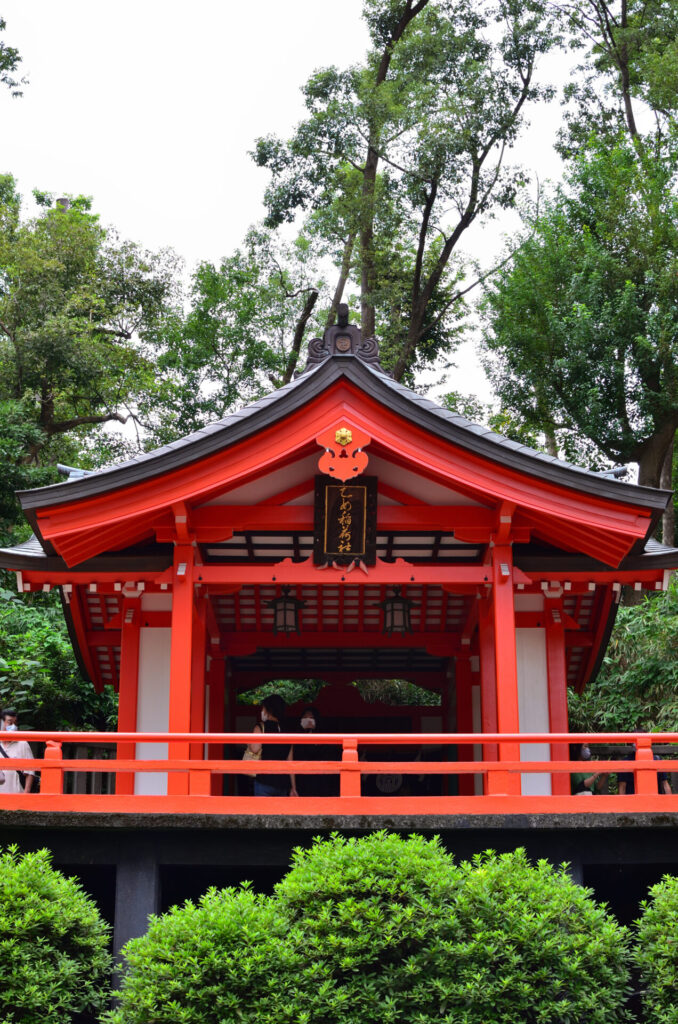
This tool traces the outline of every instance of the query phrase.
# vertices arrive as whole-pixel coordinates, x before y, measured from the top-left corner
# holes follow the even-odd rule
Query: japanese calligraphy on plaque
[[[376,528],[377,482],[376,477],[361,477],[354,483],[346,483],[324,476],[316,476],[315,492],[314,564],[319,565],[330,563],[345,564],[358,560],[367,565],[374,565],[376,552]]]

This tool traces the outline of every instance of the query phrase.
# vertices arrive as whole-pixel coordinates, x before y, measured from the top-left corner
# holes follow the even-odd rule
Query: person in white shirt
[[[0,795],[12,793],[30,792],[33,786],[34,778],[36,774],[33,770],[24,770],[25,785],[22,785],[18,771],[10,770],[6,767],[8,760],[12,758],[30,758],[34,756],[30,746],[26,741],[14,738],[13,734],[18,730],[18,717],[15,709],[7,708],[0,711]]]

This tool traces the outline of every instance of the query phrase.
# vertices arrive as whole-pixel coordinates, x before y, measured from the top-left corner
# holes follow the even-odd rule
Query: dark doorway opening
[[[105,921],[112,926],[114,922],[115,910],[116,871],[115,865],[74,865],[55,863],[55,867],[64,874],[68,876],[75,876],[80,883],[84,891],[93,899]]]
[[[640,902],[648,897],[648,890],[666,874],[676,874],[676,864],[606,864],[583,866],[583,884],[593,890],[597,900],[606,902],[620,923],[628,926],[641,915]]]
[[[192,864],[188,866],[163,866],[160,873],[161,887],[161,914],[174,905],[180,905],[189,899],[195,902],[211,887],[222,888],[237,887],[244,881],[250,881],[255,892],[270,894],[275,884],[288,871],[288,866],[248,865],[198,865]]]

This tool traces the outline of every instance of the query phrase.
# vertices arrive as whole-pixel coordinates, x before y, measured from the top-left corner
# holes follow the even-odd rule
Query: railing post
[[[654,758],[651,739],[647,737],[641,737],[636,740],[636,753],[635,757],[636,765],[635,780],[635,792],[640,795],[656,795],[658,791],[656,770],[654,764]]]
[[[63,791],[63,769],[56,767],[47,767],[48,763],[62,760],[62,746],[59,742],[47,740],[44,756],[44,761],[46,766],[41,770],[41,793],[51,795],[61,795]]]
[[[346,797],[361,796],[361,776],[358,766],[359,759],[358,750],[358,740],[354,737],[344,737],[342,743],[342,762],[340,772],[340,797]]]
[[[211,771],[202,769],[200,770],[191,770],[189,773],[189,795],[194,796],[207,796],[211,795]]]

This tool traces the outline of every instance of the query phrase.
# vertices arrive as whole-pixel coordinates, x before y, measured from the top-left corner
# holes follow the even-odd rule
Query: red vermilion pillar
[[[173,570],[169,712],[169,732],[191,732],[191,681],[193,661],[194,587],[193,577],[194,551],[192,544],[175,544]],[[189,791],[188,775],[184,772],[168,772],[168,795],[187,795]],[[169,759],[189,759],[190,745],[186,742],[170,742],[169,747]]]
[[[118,732],[136,732],[137,728],[138,681],[140,634],[140,599],[125,599],[122,606],[121,645],[119,683],[118,720]],[[116,794],[134,794],[134,772],[116,772],[115,789]],[[133,759],[135,755],[135,743],[126,743],[117,745],[117,759]]]
[[[483,733],[494,733],[498,732],[497,719],[495,650],[494,636],[495,632],[491,601],[484,599],[480,601],[478,623],[481,712],[481,729]],[[482,755],[484,761],[497,761],[497,744],[484,744]]]
[[[495,639],[495,651],[497,706],[497,725],[499,733],[519,733],[519,711],[513,575],[512,549],[510,544],[496,544],[491,549],[492,591]],[[520,794],[520,774],[493,773],[488,778],[488,792],[515,794]],[[499,761],[516,761],[520,759],[520,743],[500,744]]]
[[[226,731],[225,726],[225,662],[223,654],[217,650],[209,656],[209,667],[207,676],[209,685],[208,719],[210,732],[218,733]],[[221,795],[223,791],[223,775],[214,773],[211,778],[211,795]],[[210,745],[208,755],[211,760],[218,760],[223,758],[224,749],[223,745]]]
[[[455,666],[455,674],[457,709],[457,731],[461,733],[473,733],[472,677],[470,656],[461,656],[456,659]],[[470,774],[459,775],[459,795],[474,795],[474,776]],[[461,761],[473,761],[473,745],[459,745],[457,758]]]
[[[566,671],[565,631],[562,619],[562,603],[546,600],[546,644],[548,683],[549,725],[551,732],[564,733],[568,731],[567,682]],[[570,779],[567,774],[553,773],[552,778],[552,795],[570,795]],[[551,744],[551,760],[569,760],[569,752],[567,744]]]
[[[206,641],[205,598],[201,597],[194,603],[191,679],[191,732],[205,732],[206,691]],[[190,772],[190,792],[209,793],[209,772]],[[205,751],[203,743],[192,743],[189,755],[192,760],[204,760]]]

